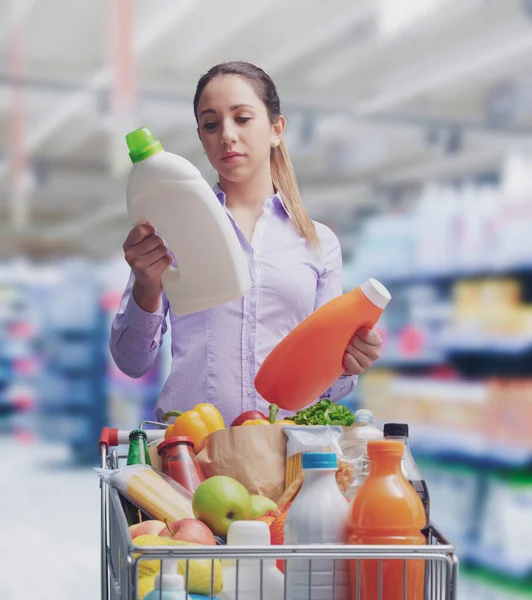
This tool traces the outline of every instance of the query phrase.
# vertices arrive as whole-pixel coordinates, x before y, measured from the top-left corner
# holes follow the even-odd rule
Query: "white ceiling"
[[[532,144],[532,19],[524,0],[402,0],[399,13],[396,0],[253,0],[132,0],[132,44],[135,58],[136,104],[129,119],[116,120],[110,111],[114,80],[113,45],[117,29],[127,36],[127,0],[0,0],[0,213],[3,227],[0,239],[0,257],[22,248],[36,256],[82,252],[102,258],[119,250],[128,227],[124,197],[127,154],[122,136],[130,129],[148,124],[167,148],[192,160],[211,181],[213,176],[197,140],[191,104],[197,78],[212,65],[225,60],[249,60],[264,68],[275,79],[289,123],[287,139],[306,203],[313,217],[335,222],[375,202],[375,190],[394,185],[411,186],[430,178],[458,176],[496,166],[509,149]],[[14,194],[10,187],[10,134],[13,111],[10,60],[15,32],[21,31],[25,60],[21,90],[24,142],[30,160],[26,192]]]

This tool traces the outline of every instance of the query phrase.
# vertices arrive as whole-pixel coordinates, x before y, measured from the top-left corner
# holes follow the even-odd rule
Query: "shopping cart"
[[[101,582],[102,600],[137,600],[139,564],[143,560],[160,560],[172,558],[186,561],[185,581],[188,589],[189,561],[193,559],[235,559],[238,580],[238,561],[244,559],[255,559],[260,562],[261,582],[262,578],[262,561],[269,559],[289,559],[308,560],[312,578],[312,561],[320,559],[340,560],[355,559],[360,571],[361,559],[370,559],[378,561],[378,600],[387,600],[383,595],[383,561],[395,560],[403,562],[403,600],[412,600],[407,597],[407,560],[425,560],[425,600],[457,600],[458,559],[455,554],[455,548],[432,525],[427,533],[430,544],[423,546],[387,546],[320,545],[249,547],[226,546],[148,547],[135,547],[130,535],[126,518],[118,491],[101,480]],[[115,469],[124,464],[127,454],[118,454],[117,446],[128,444],[130,431],[104,428],[99,443],[102,468]],[[163,437],[160,429],[145,429],[149,443]],[[210,599],[216,598],[214,591],[214,561],[210,584]],[[149,421],[140,423],[140,429],[149,424],[161,427],[166,425]],[[353,593],[356,600],[362,598],[359,584]],[[335,600],[335,591],[331,589],[331,600]],[[309,590],[308,600],[313,600]],[[285,576],[285,598],[287,580]],[[259,600],[272,600],[265,597]]]

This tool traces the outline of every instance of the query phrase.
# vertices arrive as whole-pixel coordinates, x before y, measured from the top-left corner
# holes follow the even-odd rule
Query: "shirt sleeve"
[[[334,298],[340,296],[343,292],[342,256],[340,243],[336,235],[329,229],[322,226],[326,231],[326,235],[320,236],[324,261],[324,269],[320,275],[318,281],[316,298],[314,310],[316,310]],[[350,376],[342,376],[321,396],[330,398],[332,402],[340,400],[345,397],[353,391],[356,385],[358,378],[355,374]]]
[[[169,307],[168,300],[163,292],[161,306],[153,313],[148,312],[139,307],[132,294],[132,290],[135,279],[132,272],[121,300],[119,309],[112,322],[109,346],[113,358],[118,368],[127,375],[134,378],[138,378],[145,374],[153,364],[167,328],[166,317]]]

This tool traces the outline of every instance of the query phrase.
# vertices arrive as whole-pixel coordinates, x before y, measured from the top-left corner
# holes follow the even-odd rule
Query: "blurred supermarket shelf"
[[[532,264],[513,264],[498,267],[478,269],[469,269],[437,272],[413,273],[394,277],[394,275],[383,277],[383,283],[390,288],[395,287],[428,284],[447,285],[460,280],[476,280],[498,278],[505,278],[509,277],[516,278],[532,279]]]
[[[480,544],[463,544],[460,549],[460,558],[463,563],[476,567],[492,571],[499,574],[514,580],[520,580],[524,581],[532,579],[532,562],[527,558],[523,559],[517,556],[509,558],[491,548],[487,548]]]
[[[428,456],[446,461],[465,462],[488,468],[532,468],[532,448],[527,448],[494,442],[485,436],[469,433],[444,430],[416,425],[411,428],[411,446],[414,454]]]
[[[532,337],[506,337],[490,335],[476,335],[472,337],[462,334],[452,333],[443,336],[440,340],[440,345],[442,352],[447,354],[460,352],[461,353],[474,353],[501,354],[520,355],[528,352],[532,352]]]

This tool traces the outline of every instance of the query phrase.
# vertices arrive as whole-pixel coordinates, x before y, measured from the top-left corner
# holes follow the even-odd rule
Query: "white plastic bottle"
[[[369,459],[367,453],[367,444],[369,440],[383,439],[383,431],[373,424],[373,415],[371,411],[366,409],[358,409],[355,414],[355,422],[353,426],[344,433],[340,441],[340,447],[345,458],[352,464],[354,471],[354,476],[353,481],[346,492],[347,498],[353,499],[357,491],[364,482],[369,474]]]
[[[286,545],[313,544],[346,544],[346,528],[349,504],[339,489],[336,482],[337,458],[335,453],[327,452],[309,452],[302,455],[302,464],[304,472],[304,480],[302,488],[294,500],[287,514],[284,533]],[[344,560],[320,559],[310,561],[303,559],[287,559],[285,568],[286,588],[286,600],[331,600],[334,582],[335,600],[349,600],[350,594],[348,562]]]
[[[184,577],[177,573],[178,563],[177,559],[164,559],[162,562],[162,573],[155,576],[155,588],[142,599],[145,600],[191,600],[190,596],[186,593],[185,586]]]
[[[282,600],[284,596],[284,576],[276,566],[276,562],[274,558],[262,560],[262,576],[261,572],[261,561],[257,559],[238,559],[238,579],[237,575],[237,561],[224,559],[222,563],[223,575],[223,591],[219,596],[219,600]],[[260,521],[237,521],[232,523],[228,531],[227,540],[227,546],[260,546],[265,547],[271,545],[271,534],[267,524]]]
[[[126,139],[133,164],[127,186],[127,210],[134,226],[146,221],[150,222],[167,243],[177,262],[177,268],[170,266],[163,273],[162,280],[165,293],[175,314],[183,315],[214,307],[242,297],[251,285],[247,264],[235,231],[214,192],[195,166],[182,157],[165,151],[150,129],[145,127],[127,134]]]
[[[379,439],[383,439],[383,432],[373,424],[373,415],[371,411],[366,409],[358,409],[355,414],[355,424],[343,434],[340,440],[340,446],[345,456],[352,459],[358,458],[364,454],[369,440]]]

